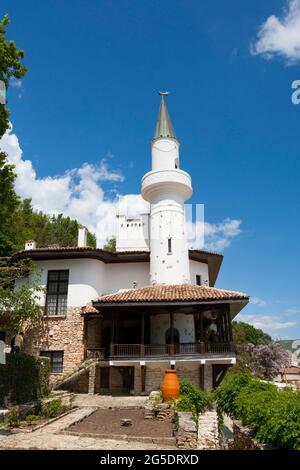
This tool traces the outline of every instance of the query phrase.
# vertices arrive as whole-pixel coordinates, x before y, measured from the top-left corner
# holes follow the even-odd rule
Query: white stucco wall
[[[103,293],[112,293],[117,291],[121,289],[134,288],[133,283],[137,282],[136,287],[141,287],[146,286],[150,284],[149,275],[149,262],[142,262],[138,263],[127,263],[105,264],[105,275],[104,280]]]
[[[186,343],[195,342],[195,332],[193,315],[174,313],[174,327],[179,331],[180,337],[180,343]],[[166,340],[165,336],[167,330],[170,326],[170,318],[168,314],[159,314],[150,318],[150,335],[151,343],[156,344],[165,344]]]
[[[80,307],[89,303],[102,295],[119,291],[121,289],[128,289],[133,288],[135,283],[138,288],[150,285],[149,266],[149,262],[104,264],[101,260],[85,259],[79,259],[67,260],[56,260],[40,261],[36,262],[38,269],[41,269],[41,283],[42,287],[46,287],[48,270],[56,270],[69,269],[68,307]],[[189,264],[191,272],[191,283],[196,284],[196,274],[201,274],[203,283],[208,277],[208,266],[204,263],[190,260]],[[183,315],[181,320],[176,321],[185,323],[188,317]],[[45,300],[43,294],[40,303],[44,306]],[[183,326],[180,326],[184,335]],[[188,339],[187,342],[192,340]]]
[[[189,261],[190,271],[190,280],[191,284],[196,284],[196,275],[201,275],[202,285],[205,285],[209,286],[209,279],[208,266],[206,263],[202,263],[198,261],[191,260]]]
[[[47,281],[48,270],[60,270],[69,269],[68,303],[68,307],[80,307],[99,297],[102,293],[104,274],[104,264],[102,261],[90,259],[77,259],[73,260],[54,260],[40,261],[36,262],[38,270],[41,270],[41,286],[46,288]],[[45,296],[41,295],[40,305],[45,305]]]
[[[117,224],[116,245],[117,251],[121,252],[124,251],[149,251],[149,214],[147,213],[134,218],[123,215],[117,215]]]

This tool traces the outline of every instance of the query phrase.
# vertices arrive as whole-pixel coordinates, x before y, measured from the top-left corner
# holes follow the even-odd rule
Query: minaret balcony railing
[[[190,198],[192,194],[192,186],[191,179],[190,175],[186,172],[182,170],[176,169],[166,170],[151,171],[145,174],[142,180],[142,195],[145,200],[152,202],[152,200],[157,194],[166,192],[167,193],[173,193],[182,197],[183,201],[184,201]]]

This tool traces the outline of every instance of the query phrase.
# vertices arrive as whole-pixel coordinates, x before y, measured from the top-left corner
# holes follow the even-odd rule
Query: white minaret
[[[191,197],[192,193],[191,178],[189,174],[180,169],[179,158],[179,143],[176,137],[165,103],[165,97],[168,93],[158,93],[162,96],[154,137],[152,141],[152,171],[145,174],[142,180],[142,197],[151,204],[150,217],[150,283],[155,284],[181,284],[190,282],[189,263],[184,206],[185,201]]]

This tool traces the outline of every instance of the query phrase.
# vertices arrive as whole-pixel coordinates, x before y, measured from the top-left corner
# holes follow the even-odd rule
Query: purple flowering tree
[[[272,379],[278,375],[280,368],[288,366],[290,362],[290,360],[288,352],[281,348],[278,343],[273,342],[273,343],[266,345],[259,345],[247,344],[245,348],[249,358],[248,366],[252,372],[256,375],[260,377],[268,380]]]

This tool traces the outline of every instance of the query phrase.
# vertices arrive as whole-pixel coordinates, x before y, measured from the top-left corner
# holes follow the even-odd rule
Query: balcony
[[[234,353],[234,348],[232,343],[228,342],[209,343],[205,342],[199,342],[195,343],[165,344],[111,344],[109,358],[113,359],[132,358],[158,357],[183,356],[194,356],[209,355],[213,354],[218,355]]]

